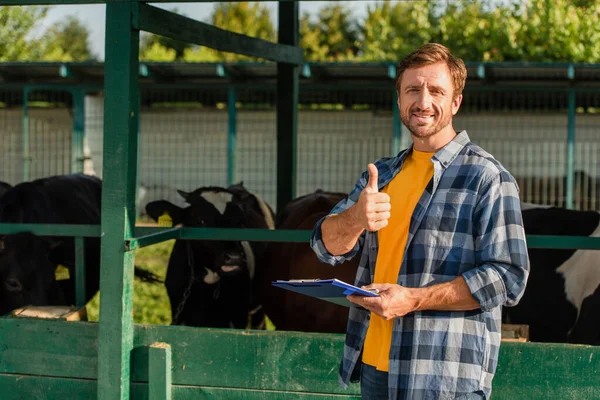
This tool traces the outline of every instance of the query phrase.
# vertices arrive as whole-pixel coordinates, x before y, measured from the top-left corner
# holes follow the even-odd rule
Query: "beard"
[[[410,118],[413,113],[418,113],[419,110],[412,109],[407,113],[401,110],[400,117],[401,121],[407,128],[413,136],[420,138],[426,138],[434,135],[448,126],[452,120],[452,114],[451,110],[446,110],[447,112],[443,117],[432,124],[426,123],[426,124],[415,122],[411,122]],[[434,118],[438,116],[435,114]]]

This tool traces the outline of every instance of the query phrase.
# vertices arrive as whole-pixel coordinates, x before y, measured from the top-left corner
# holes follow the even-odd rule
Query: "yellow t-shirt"
[[[433,165],[430,158],[436,153],[429,153],[413,150],[410,156],[406,158],[401,170],[382,190],[390,196],[391,206],[389,224],[377,232],[379,245],[374,278],[374,283],[397,283],[408,235],[410,221],[414,210],[427,185],[433,176]],[[373,366],[382,371],[388,371],[389,357],[394,320],[387,321],[372,312],[365,342],[362,360],[366,364]]]

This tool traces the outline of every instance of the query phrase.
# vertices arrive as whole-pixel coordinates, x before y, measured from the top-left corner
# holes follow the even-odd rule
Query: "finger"
[[[389,203],[368,203],[366,207],[368,213],[385,212],[387,212],[391,210],[391,204]]]
[[[388,219],[383,219],[385,220],[376,221],[372,221],[368,222],[367,226],[367,230],[374,232],[379,230],[387,226],[388,224]]]
[[[378,191],[378,172],[377,168],[374,164],[370,163],[369,165],[368,163],[369,179],[366,188],[372,193],[377,193]]]

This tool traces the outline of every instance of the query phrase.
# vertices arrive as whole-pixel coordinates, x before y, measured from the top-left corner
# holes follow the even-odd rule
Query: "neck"
[[[418,151],[425,152],[436,152],[445,146],[451,141],[452,141],[457,134],[454,130],[450,124],[444,129],[434,134],[426,137],[418,137],[412,134],[411,135],[413,142],[413,148]]]

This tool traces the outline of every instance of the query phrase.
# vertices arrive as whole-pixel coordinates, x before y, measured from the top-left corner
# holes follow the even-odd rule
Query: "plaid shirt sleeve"
[[[321,226],[324,220],[329,217],[340,213],[348,209],[358,201],[360,194],[368,182],[368,170],[361,175],[350,195],[338,203],[330,212],[330,213],[318,221],[315,225],[313,229],[310,245],[320,261],[333,265],[340,264],[353,258],[361,249],[365,239],[366,231],[362,233],[354,247],[346,254],[336,256],[331,254],[326,248],[322,239],[322,235]]]
[[[498,306],[513,306],[517,304],[524,292],[529,272],[529,262],[524,231],[517,186],[510,174],[505,171],[499,172],[488,183],[483,185],[483,190],[473,216],[474,220],[475,263],[476,267],[464,273],[463,276],[473,296],[480,303],[482,311],[489,311]]]

